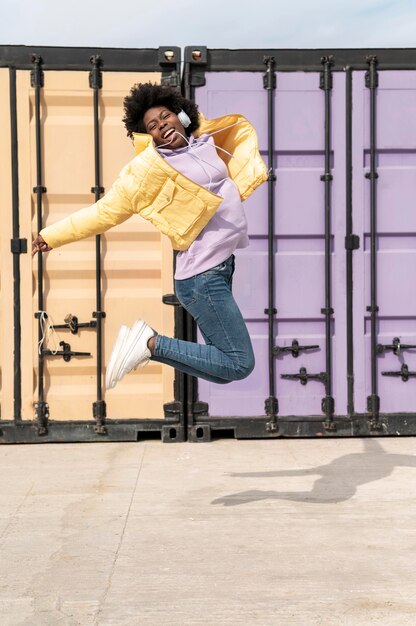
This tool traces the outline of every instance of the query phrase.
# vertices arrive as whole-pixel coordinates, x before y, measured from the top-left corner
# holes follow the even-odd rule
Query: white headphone
[[[187,114],[184,110],[181,110],[177,115],[178,118],[184,128],[186,128],[192,124],[191,120]]]

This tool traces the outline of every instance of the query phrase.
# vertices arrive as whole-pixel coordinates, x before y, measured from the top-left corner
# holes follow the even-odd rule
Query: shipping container
[[[83,441],[137,440],[154,433],[165,441],[209,441],[212,436],[253,437],[314,437],[416,435],[416,298],[413,287],[416,229],[413,206],[416,192],[416,49],[229,50],[187,46],[180,83],[180,49],[134,50],[0,47],[1,140],[0,331],[0,442]],[[184,375],[153,362],[108,393],[103,392],[103,371],[120,324],[143,317],[164,334],[203,342],[194,322],[177,303],[172,284],[173,257],[169,240],[137,216],[96,239],[85,240],[31,260],[28,248],[32,237],[43,226],[99,198],[133,154],[122,123],[122,100],[133,83],[150,80],[180,87],[209,119],[232,112],[244,114],[257,129],[260,149],[269,171],[268,181],[245,202],[251,246],[237,252],[233,290],[252,337],[257,367],[246,380],[220,386]]]
[[[188,436],[194,441],[208,441],[213,431],[238,437],[411,434],[416,433],[416,298],[413,284],[416,267],[416,235],[414,206],[416,187],[416,50],[223,50],[194,46],[185,48],[183,89],[209,118],[232,112],[244,114],[257,128],[260,149],[269,168],[269,180],[245,204],[249,227],[250,247],[237,251],[234,291],[252,338],[257,364],[249,378],[227,385],[217,385],[193,378],[188,384]],[[189,320],[189,337],[196,332]]]
[[[152,431],[167,441],[184,440],[183,413],[177,407],[180,396],[180,378],[176,382],[174,394],[174,370],[152,363],[129,377],[108,394],[103,389],[104,367],[121,324],[131,325],[141,316],[166,335],[174,334],[174,307],[163,305],[162,300],[173,291],[173,256],[170,241],[141,217],[135,216],[102,236],[89,238],[32,259],[30,253],[32,238],[45,226],[97,200],[111,185],[124,165],[134,157],[134,149],[122,123],[124,98],[134,83],[149,81],[179,85],[180,51],[177,47],[145,50],[34,48],[14,46],[0,49],[1,110],[3,134],[1,144],[2,179],[1,190],[2,227],[1,232],[1,407],[0,440],[5,442],[24,441],[133,440]]]

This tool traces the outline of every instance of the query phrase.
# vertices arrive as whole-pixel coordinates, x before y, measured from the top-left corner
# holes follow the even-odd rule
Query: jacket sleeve
[[[131,194],[127,193],[123,181],[122,172],[110,189],[103,197],[91,206],[78,210],[67,217],[43,229],[39,233],[50,247],[55,248],[94,235],[100,234],[128,219],[133,213]]]

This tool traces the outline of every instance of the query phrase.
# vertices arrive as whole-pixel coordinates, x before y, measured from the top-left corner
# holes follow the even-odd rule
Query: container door
[[[82,326],[55,329],[41,349],[86,353],[68,358],[52,354],[44,358],[44,394],[49,407],[49,420],[92,420],[92,408],[96,392],[96,333],[93,327],[96,304],[95,237],[59,248],[44,256],[43,285],[46,338],[50,333],[50,326],[61,326],[70,320]],[[92,191],[95,183],[93,94],[89,84],[89,72],[46,71],[40,101],[43,181],[46,191],[43,195],[43,225],[50,224],[96,200]],[[162,305],[162,296],[172,291],[172,251],[168,240],[143,219],[135,216],[102,236],[102,299],[104,312],[103,377],[120,324],[132,325],[135,320],[142,317],[165,334],[173,335],[173,308]],[[160,80],[160,73],[103,73],[103,86],[99,96],[99,117],[101,176],[103,187],[107,191],[123,166],[134,157],[134,150],[121,121],[123,115],[122,102],[134,82]],[[105,394],[108,418],[129,419],[164,418],[163,404],[172,399],[174,370],[152,362],[146,368],[127,377],[113,390]],[[17,90],[19,153],[20,226],[22,235],[30,241],[37,231],[35,186],[37,178],[35,97],[28,71],[18,71]],[[38,287],[37,264],[26,254],[21,257],[22,339],[24,354],[22,361],[22,415],[24,420],[33,420],[34,406],[39,399],[38,378]]]
[[[416,106],[416,71],[379,71],[375,102],[375,168],[377,177],[375,181],[376,243],[375,259],[376,273],[375,297],[378,308],[376,319],[376,387],[381,413],[415,413],[416,381],[416,293],[414,286],[416,271],[416,121],[414,113]],[[358,413],[367,412],[367,399],[372,393],[371,367],[372,357],[370,313],[367,309],[371,302],[371,181],[368,177],[371,169],[371,108],[370,89],[366,84],[364,71],[354,74],[353,90],[354,200],[354,228],[364,243],[354,256],[354,328],[355,408]]]
[[[326,365],[325,317],[322,311],[325,305],[325,185],[321,178],[325,170],[325,97],[320,85],[320,73],[278,73],[274,101],[274,172],[276,176],[275,200],[274,264],[275,270],[275,372],[276,395],[279,403],[278,416],[324,416],[321,403],[325,395],[324,373]],[[253,342],[257,365],[248,379],[222,386],[199,380],[199,399],[208,403],[210,416],[259,416],[265,414],[265,401],[269,394],[268,325],[266,311],[268,304],[268,195],[266,182],[244,204],[249,225],[250,247],[236,252],[236,268],[233,291],[244,316]],[[330,336],[333,366],[331,372],[336,414],[346,414],[345,253],[344,243],[345,225],[345,130],[344,106],[345,96],[345,79],[341,73],[333,76],[333,90],[331,98],[331,121],[332,147],[330,157],[333,179],[331,188],[332,226],[329,234],[333,315]],[[244,114],[256,128],[263,157],[267,162],[268,137],[267,92],[263,88],[263,74],[244,72],[206,72],[206,86],[194,90],[196,100],[202,112],[210,119],[233,111]]]

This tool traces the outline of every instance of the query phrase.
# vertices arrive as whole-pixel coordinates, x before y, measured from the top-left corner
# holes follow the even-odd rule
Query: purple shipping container
[[[267,164],[273,153],[272,170],[276,178],[263,185],[245,204],[249,227],[250,247],[238,252],[233,290],[248,326],[256,356],[256,368],[247,380],[219,386],[202,380],[193,383],[195,410],[190,423],[193,440],[207,440],[211,430],[230,428],[236,436],[264,436],[271,434],[401,434],[413,432],[416,409],[416,299],[411,281],[415,273],[416,124],[414,114],[416,102],[416,67],[413,53],[402,57],[399,51],[287,51],[209,51],[193,47],[185,50],[188,92],[209,119],[234,111],[247,116],[258,132],[260,149]],[[269,347],[269,261],[273,272],[273,336]],[[274,79],[267,82],[264,54],[268,55]],[[273,224],[272,255],[269,251],[271,201]],[[262,420],[262,432],[255,427]]]

